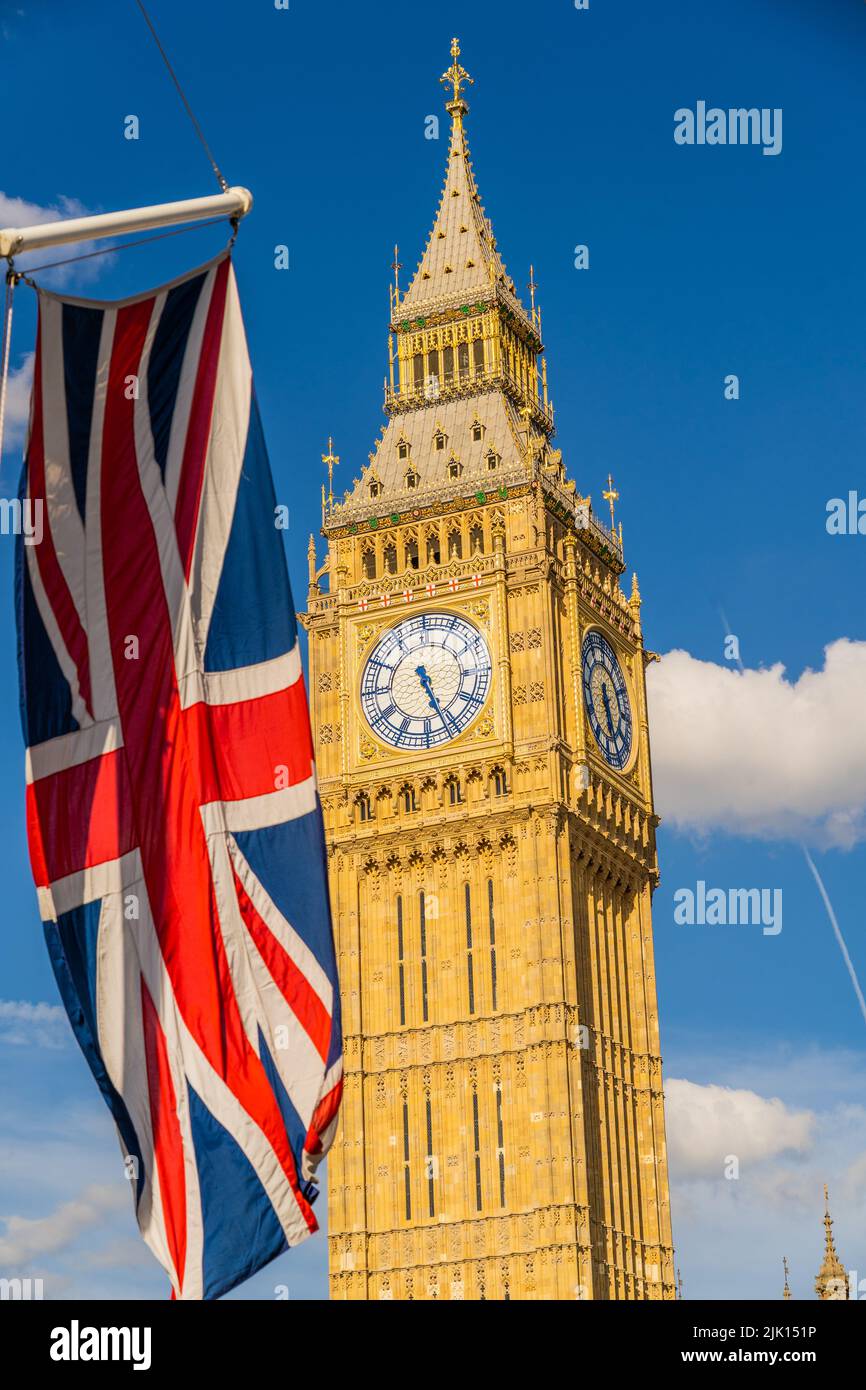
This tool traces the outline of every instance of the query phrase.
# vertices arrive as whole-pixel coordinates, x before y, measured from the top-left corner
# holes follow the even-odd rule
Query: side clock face
[[[363,712],[375,736],[396,748],[426,750],[448,742],[463,732],[482,708],[490,688],[492,665],[489,649],[482,635],[459,615],[445,613],[423,613],[400,622],[382,637],[366,662],[361,679],[360,697]]]
[[[597,631],[590,631],[584,640],[582,658],[584,700],[591,729],[602,754],[610,766],[618,770],[624,769],[631,755],[633,736],[632,716],[627,687],[618,659],[609,642]]]

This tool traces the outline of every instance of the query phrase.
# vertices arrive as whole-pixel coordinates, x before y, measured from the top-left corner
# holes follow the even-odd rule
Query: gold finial
[[[328,453],[321,456],[323,464],[327,466],[328,470],[328,491],[327,498],[328,508],[331,509],[333,505],[333,471],[335,466],[339,465],[341,459],[333,453],[333,439],[329,435],[328,446]],[[323,486],[323,512],[324,510],[325,498],[324,485]]]
[[[446,104],[446,109],[454,115],[464,115],[468,110],[468,106],[462,95],[462,87],[464,83],[472,85],[474,81],[460,64],[459,59],[461,51],[458,38],[454,37],[451,46],[452,65],[440,78],[441,83],[446,87],[451,85],[453,89],[453,99]]]
[[[394,252],[394,259],[392,263],[392,268],[394,272],[394,286],[395,302],[399,300],[400,287],[399,286],[399,272],[403,265],[399,261],[399,248],[395,243]]]
[[[641,596],[638,583],[638,578],[636,572],[633,572],[631,595],[630,602],[632,606],[639,608],[641,605]]]
[[[679,1268],[677,1268],[677,1296],[678,1300],[683,1300],[683,1283],[681,1274]]]
[[[790,1299],[792,1297],[789,1286],[789,1267],[786,1257],[783,1257],[784,1280],[783,1299]]]
[[[815,1292],[820,1300],[848,1300],[848,1287],[845,1269],[836,1251],[832,1229],[833,1223],[830,1213],[828,1187],[824,1184],[825,1212],[824,1218],[825,1236],[825,1246],[824,1259],[815,1282]]]
[[[536,318],[536,303],[535,296],[538,286],[534,279],[534,268],[531,264],[530,269],[530,279],[527,287],[530,293],[532,316],[534,323]]]
[[[619,500],[620,494],[615,490],[611,474],[609,474],[608,481],[608,490],[602,493],[603,499],[609,501],[611,517],[611,529],[615,534],[615,525],[614,506],[615,502]]]

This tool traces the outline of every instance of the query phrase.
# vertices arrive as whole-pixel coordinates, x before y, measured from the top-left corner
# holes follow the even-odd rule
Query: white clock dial
[[[365,664],[361,682],[360,698],[364,715],[376,736],[393,747],[424,750],[448,742],[464,731],[480,711],[489,693],[492,670],[489,648],[480,632],[459,615],[448,613],[425,613],[403,620],[382,637]]]

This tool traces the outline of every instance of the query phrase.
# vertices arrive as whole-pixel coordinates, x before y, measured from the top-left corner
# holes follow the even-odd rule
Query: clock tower
[[[392,287],[387,421],[365,468],[341,501],[323,496],[324,563],[320,569],[311,537],[308,612],[312,704],[343,1006],[346,1078],[340,1129],[328,1159],[330,1294],[339,1299],[673,1299],[675,1295],[651,915],[657,873],[640,600],[636,579],[625,597],[621,533],[613,529],[613,483],[609,528],[568,477],[554,429],[534,277],[527,308],[506,269],[476,187],[465,131],[467,82],[456,39],[445,81],[451,123],[445,180],[433,227],[411,285]],[[329,480],[338,460],[329,446]]]

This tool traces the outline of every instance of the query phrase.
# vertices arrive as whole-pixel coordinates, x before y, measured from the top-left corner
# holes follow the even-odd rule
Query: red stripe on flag
[[[190,575],[198,515],[210,435],[225,308],[230,260],[226,256],[215,272],[211,299],[208,310],[189,418],[175,511],[175,525],[180,556],[186,578]]]
[[[155,1160],[158,1172],[164,1223],[171,1256],[177,1277],[177,1287],[182,1293],[186,1254],[187,1228],[183,1140],[177,1114],[177,1101],[168,1058],[166,1042],[152,999],[142,976],[141,988],[143,1027],[151,1120],[153,1132]]]
[[[135,451],[134,402],[127,400],[122,383],[130,373],[138,375],[153,301],[146,301],[119,309],[106,401],[101,478],[102,544],[107,618],[132,808],[155,927],[177,1005],[189,1031],[209,1063],[271,1145],[309,1230],[317,1230],[316,1218],[301,1192],[285,1125],[261,1060],[249,1043],[239,1011],[220,925],[207,842],[200,813],[203,787],[214,787],[218,775],[213,741],[193,740],[179,700],[172,631],[153,523],[142,489]],[[140,660],[125,660],[124,643],[128,634],[138,635]]]
[[[314,1154],[321,1152],[322,1146],[321,1137],[333,1121],[339,1109],[343,1092],[343,1076],[328,1094],[320,1101],[314,1113],[304,1144],[305,1151]]]
[[[261,917],[248,895],[238,875],[234,872],[235,887],[241,914],[252,939],[286,1002],[324,1061],[327,1060],[331,1030],[331,1018],[325,1006],[310,984],[303,972],[287,952]]]
[[[126,764],[121,750],[106,754],[39,780],[28,785],[26,797],[28,836],[32,869],[37,886],[42,887],[81,869],[117,859],[134,849],[136,842]]]
[[[51,529],[50,516],[46,492],[41,361],[41,314],[38,328],[33,385],[32,427],[28,449],[28,495],[34,502],[41,501],[44,513],[43,539],[36,548],[36,557],[40,575],[64,644],[76,668],[80,693],[89,714],[93,716],[88,642],[57,556]],[[50,402],[50,408],[57,410],[57,402]]]
[[[229,705],[214,706],[197,703],[184,711],[190,740],[204,774],[213,774],[213,783],[202,787],[203,800],[237,800],[273,792],[279,788],[307,781],[312,776],[313,748],[303,679],[298,679],[293,685],[274,694]]]

